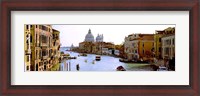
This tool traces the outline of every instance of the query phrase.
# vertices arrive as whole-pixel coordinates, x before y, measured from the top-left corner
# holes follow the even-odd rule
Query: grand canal
[[[101,55],[101,60],[99,61],[95,61],[95,54],[87,54],[87,56],[77,56],[80,54],[75,52],[70,51],[66,51],[66,48],[61,48],[60,52],[61,51],[65,53],[65,54],[69,53],[71,57],[77,57],[77,59],[73,59],[63,60],[60,65],[60,71],[110,71],[115,71],[118,66],[123,66],[126,70],[127,71],[152,71],[152,68],[146,66],[150,65],[148,64],[143,64],[129,63],[119,62],[119,58],[111,56],[103,55]],[[77,64],[79,64],[80,69],[78,70],[77,69]]]

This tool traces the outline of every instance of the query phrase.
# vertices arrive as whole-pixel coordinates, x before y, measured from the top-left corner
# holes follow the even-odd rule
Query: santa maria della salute
[[[94,37],[91,31],[91,30],[90,28],[87,35],[86,33],[85,40],[83,41],[88,42],[95,42]],[[96,38],[96,42],[103,42],[103,34],[100,35],[99,33]]]
[[[78,51],[80,53],[86,53],[101,54],[108,54],[108,50],[110,49],[114,49],[114,44],[110,42],[106,42],[102,39],[104,38],[103,35],[104,34],[97,34],[96,39],[95,39],[93,34],[92,33],[90,28],[88,31],[88,32],[85,37],[84,41],[79,43],[79,50],[75,50]]]

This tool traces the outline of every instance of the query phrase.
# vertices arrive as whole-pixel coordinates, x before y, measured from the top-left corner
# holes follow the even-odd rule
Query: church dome
[[[98,34],[96,38],[96,42],[103,42],[103,34],[101,35]]]
[[[92,34],[90,28],[88,32],[88,33],[85,37],[85,41],[88,42],[94,42],[94,36]]]

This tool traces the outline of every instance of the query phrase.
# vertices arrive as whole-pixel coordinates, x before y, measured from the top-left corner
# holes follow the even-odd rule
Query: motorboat
[[[159,71],[168,71],[167,67],[162,66],[158,66],[160,67],[156,70]]]
[[[101,60],[101,56],[100,55],[96,55],[95,59],[96,61],[100,61]]]
[[[116,71],[126,71],[124,67],[122,66],[118,66],[116,69]]]

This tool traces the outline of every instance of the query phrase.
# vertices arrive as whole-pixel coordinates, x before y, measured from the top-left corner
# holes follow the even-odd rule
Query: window
[[[36,71],[38,71],[38,64],[36,64]]]
[[[55,39],[55,34],[53,34],[53,39]]]
[[[44,70],[46,70],[46,65],[44,65]]]
[[[161,47],[159,47],[159,52],[161,52]]]
[[[175,45],[175,39],[173,39],[172,42],[173,45]]]
[[[143,55],[145,53],[143,49]]]
[[[166,48],[165,51],[165,55],[169,55],[169,53],[170,49],[168,48]]]
[[[42,56],[46,56],[47,54],[46,50],[42,50]]]
[[[47,43],[47,36],[43,35],[41,35],[42,43]]]
[[[54,43],[54,47],[56,44],[56,40]]]
[[[36,60],[38,56],[38,50],[36,50]]]
[[[49,46],[50,48],[51,41],[50,36],[49,39]]]
[[[32,26],[34,25],[30,25],[30,28],[34,27]]]
[[[144,48],[144,44],[143,42],[143,46]]]
[[[37,29],[37,24],[36,27]]]
[[[159,38],[159,42],[161,42],[161,38]]]
[[[39,60],[41,57],[41,50],[39,50]]]
[[[27,31],[29,28],[29,26],[27,24],[26,27]]]
[[[29,43],[28,40],[29,42],[29,37],[30,36],[26,35],[26,43],[28,44]]]
[[[26,70],[29,71],[29,66],[28,67],[27,65]]]
[[[30,41],[32,44],[32,35],[30,35]]]
[[[29,56],[27,56],[26,60],[27,58],[27,62],[29,62]]]
[[[46,27],[44,26],[42,26],[42,30],[45,30],[46,32]]]
[[[36,32],[36,43],[35,41],[36,45],[37,47],[37,40],[38,36]]]
[[[51,50],[49,50],[49,58],[51,55]]]

